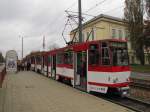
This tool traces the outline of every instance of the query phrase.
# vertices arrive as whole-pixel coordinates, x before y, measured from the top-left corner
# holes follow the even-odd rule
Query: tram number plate
[[[90,85],[90,90],[93,91],[99,92],[102,93],[107,93],[108,87],[98,86]]]

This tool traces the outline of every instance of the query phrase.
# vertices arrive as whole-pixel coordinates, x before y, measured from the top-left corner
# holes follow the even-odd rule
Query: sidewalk
[[[126,108],[112,103],[96,97],[80,91],[73,88],[64,84],[62,84],[58,82],[40,75],[33,72],[21,72],[17,74],[11,74],[7,75],[5,80],[4,83],[3,88],[6,88],[6,91],[4,103],[4,111],[2,112],[132,112],[132,111]]]

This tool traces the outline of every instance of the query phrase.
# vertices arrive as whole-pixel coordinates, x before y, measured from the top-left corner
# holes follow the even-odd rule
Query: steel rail
[[[137,100],[129,97],[125,97],[123,98],[116,95],[111,96],[113,95],[99,95],[101,94],[97,95],[99,96],[95,95],[96,96],[103,99],[119,105],[130,109],[136,112],[150,112],[150,104],[146,102]]]

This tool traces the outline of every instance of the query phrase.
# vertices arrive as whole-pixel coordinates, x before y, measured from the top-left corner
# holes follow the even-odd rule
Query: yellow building
[[[82,40],[83,42],[88,41],[96,40],[109,39],[113,39],[128,40],[129,36],[128,30],[126,25],[125,24],[124,20],[119,18],[114,17],[102,14],[90,20],[83,24]],[[128,42],[128,50],[130,59],[130,63],[139,63],[139,62],[135,57],[133,50],[131,50],[131,45],[129,41]],[[78,42],[79,40],[78,32],[77,29],[75,29],[70,32],[70,39],[72,40],[74,36],[74,42]],[[76,32],[78,33],[75,33]]]
[[[128,31],[126,26],[125,25],[123,20],[122,19],[110,16],[101,14],[101,15],[98,16],[83,24],[83,32],[82,37],[83,35],[82,41],[86,41],[88,37],[88,35],[89,37],[88,42],[89,41],[94,40],[111,39],[119,39],[124,40],[128,38]],[[71,34],[71,39],[72,39],[77,29],[73,29],[75,30],[71,31],[70,36]],[[76,35],[76,39],[73,41],[77,41],[79,40],[78,37],[78,32]],[[90,33],[91,31],[91,33],[90,37],[89,35]]]

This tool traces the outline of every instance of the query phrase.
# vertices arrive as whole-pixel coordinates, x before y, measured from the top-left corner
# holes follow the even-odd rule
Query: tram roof
[[[104,41],[107,42],[107,41],[110,42],[128,42],[126,40],[112,39],[106,39],[102,40],[97,40],[80,43],[76,43],[71,45],[66,46],[62,48],[55,49],[47,52],[47,54],[52,54],[53,55],[59,52],[61,52],[71,50],[77,51],[86,50],[88,47],[88,45],[93,43],[104,42]]]
[[[73,51],[71,50],[76,51],[80,51],[87,50],[88,49],[88,45],[93,43],[94,45],[94,43],[105,42],[128,42],[126,40],[114,39],[106,39],[102,40],[97,40],[80,43],[77,43],[73,44],[60,48],[48,51],[39,52],[41,51],[33,52],[32,52],[26,57],[30,56],[28,57],[32,56],[43,55],[50,55],[48,54],[55,55],[56,53],[68,51]]]

